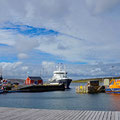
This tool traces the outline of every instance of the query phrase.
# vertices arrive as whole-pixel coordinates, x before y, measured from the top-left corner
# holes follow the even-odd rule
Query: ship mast
[[[0,77],[0,81],[3,79],[2,74],[2,68],[1,66]]]

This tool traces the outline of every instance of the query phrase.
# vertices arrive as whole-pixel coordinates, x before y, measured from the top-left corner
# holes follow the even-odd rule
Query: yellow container
[[[83,89],[83,86],[80,86],[80,89]]]

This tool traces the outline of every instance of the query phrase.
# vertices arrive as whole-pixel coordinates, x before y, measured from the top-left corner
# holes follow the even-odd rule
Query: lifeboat
[[[120,95],[120,79],[112,79],[110,82],[108,87],[106,87],[105,92],[108,93],[119,93]]]

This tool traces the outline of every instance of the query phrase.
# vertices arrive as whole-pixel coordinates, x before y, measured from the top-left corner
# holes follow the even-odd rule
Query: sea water
[[[42,92],[36,93],[14,93],[0,94],[0,107],[10,107],[23,108],[27,108],[44,109],[49,109],[66,110],[104,110],[106,111],[109,110],[113,111],[120,110],[120,94],[108,94],[104,93],[94,94],[77,94],[75,91],[75,87],[80,85],[76,83],[71,83],[70,88],[71,86],[71,89],[63,91]]]

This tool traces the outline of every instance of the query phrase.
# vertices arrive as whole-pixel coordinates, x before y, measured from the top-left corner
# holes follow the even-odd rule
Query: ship
[[[105,90],[106,93],[119,93],[120,95],[120,79],[112,79],[109,84],[110,85],[106,87]]]
[[[49,80],[50,84],[64,84],[66,89],[69,89],[70,84],[72,81],[72,79],[68,78],[67,73],[65,70],[65,67],[64,70],[62,70],[60,65],[59,64],[58,70],[54,71],[53,73],[53,77],[50,79]]]

